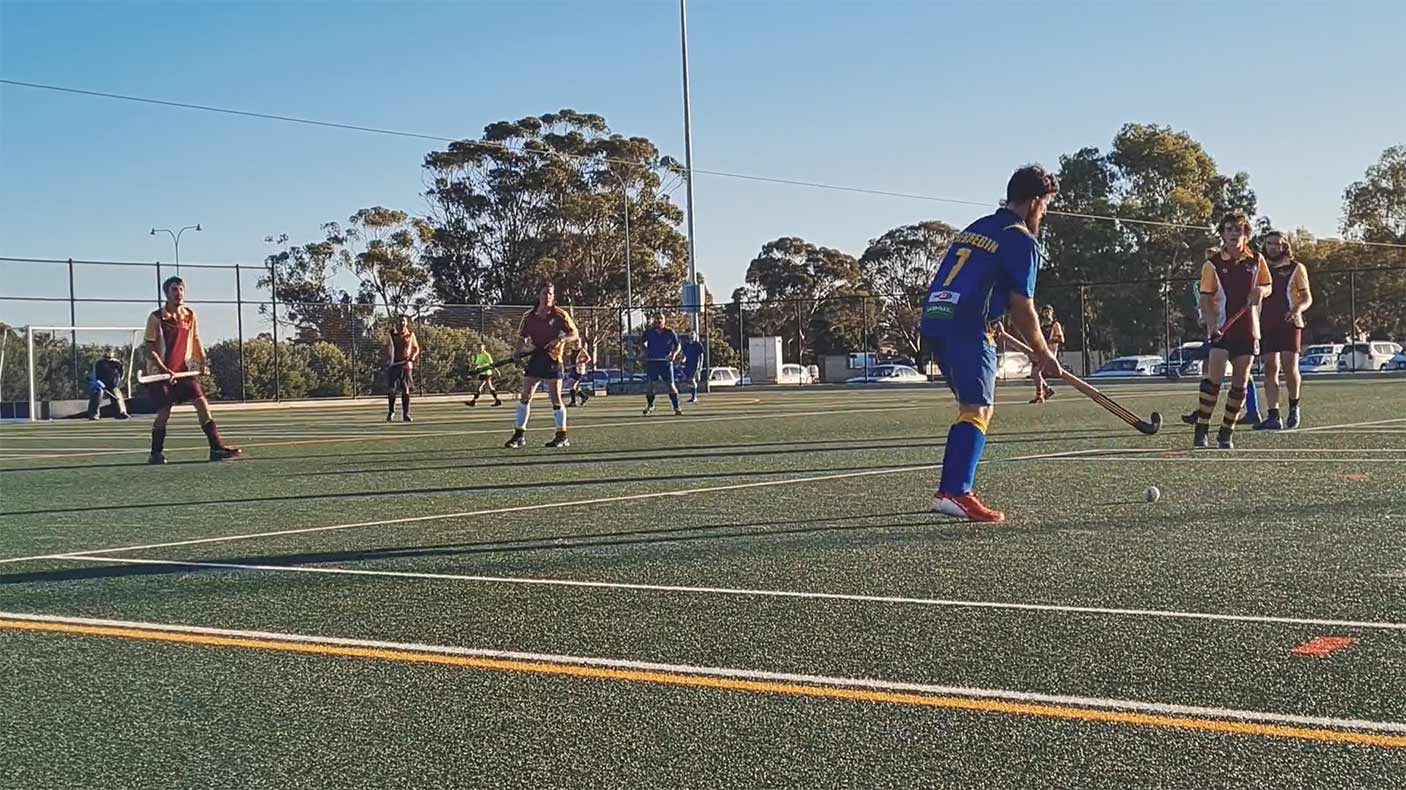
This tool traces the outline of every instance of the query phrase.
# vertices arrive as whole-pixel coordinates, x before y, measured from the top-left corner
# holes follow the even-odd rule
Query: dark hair
[[[162,284],[161,290],[164,295],[173,284],[184,284],[183,278],[176,276],[171,276],[165,280]]]
[[[1020,203],[1049,194],[1056,194],[1059,190],[1058,179],[1038,164],[1030,164],[1017,169],[1008,182],[1006,193],[1006,203],[1011,204]]]
[[[1217,227],[1217,232],[1223,232],[1224,228],[1229,224],[1238,224],[1247,235],[1252,231],[1250,222],[1246,214],[1243,210],[1237,209],[1236,210],[1228,212],[1221,217]]]
[[[1289,237],[1281,231],[1277,230],[1271,230],[1262,237],[1266,243],[1270,238],[1275,238],[1279,239],[1281,246],[1284,248],[1286,257],[1293,259],[1293,245]]]

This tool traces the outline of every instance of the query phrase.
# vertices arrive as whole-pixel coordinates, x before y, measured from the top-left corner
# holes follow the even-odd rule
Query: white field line
[[[941,464],[924,464],[772,480],[615,496],[418,516],[203,538],[157,543],[0,559],[0,564],[42,560],[70,559],[84,556],[236,541],[360,528],[397,525],[564,508],[695,495],[701,494],[876,476],[883,476],[937,470]],[[983,463],[999,463],[1034,460],[1107,451],[1101,448],[1028,455],[989,461]],[[1156,449],[1141,452],[1162,452]]]
[[[273,572],[457,581],[492,584],[522,585],[766,598],[800,599],[953,608],[985,609],[1177,619],[1395,631],[1406,632],[1406,623],[1212,613],[1187,611],[1022,603],[763,589],[666,585],[529,577],[507,577],[429,572],[372,570],[326,567],[148,559],[86,555],[80,556],[68,555],[69,559],[86,562],[188,567]]]
[[[325,438],[269,442],[238,443],[238,434],[229,430],[229,439],[244,448],[272,447],[353,442],[388,441],[403,441],[411,439],[506,433],[504,428],[450,431],[416,431],[412,433],[381,434],[369,436],[341,436]],[[819,416],[835,414],[849,415],[913,410],[921,405],[909,404],[858,409],[850,408],[839,408],[805,411],[796,411],[749,415],[725,415],[685,418],[676,422],[668,422],[662,417],[659,422],[679,427],[708,422],[733,422]],[[573,432],[595,428],[638,427],[644,424],[639,417],[625,422],[584,423],[570,425]],[[38,454],[0,457],[0,461],[90,457],[82,454],[62,453],[58,454]],[[91,457],[143,453],[148,453],[149,449],[126,449],[90,453]],[[545,431],[554,429],[544,424],[528,431]],[[205,446],[190,449],[204,450]],[[170,448],[174,451],[187,448]],[[993,436],[999,436],[999,432],[993,432]],[[1149,393],[1143,397],[1154,397]]]
[[[624,659],[482,649],[466,647],[190,626],[184,625],[0,612],[1,619],[95,627],[117,628],[192,635],[259,640],[297,644],[334,646],[526,662],[563,666],[594,667],[699,677],[706,677],[961,697],[1155,714],[1391,733],[1406,733],[1406,723],[1289,714],[1204,706],[1193,706],[1133,700],[1047,694],[1019,691],[777,672],[683,664],[673,664]]]
[[[1392,418],[1371,421],[1301,428],[1294,431],[1288,431],[1282,432],[1286,435],[1291,435],[1295,433],[1303,433],[1332,430],[1347,428],[1352,428],[1400,423],[1406,423],[1406,418]]]

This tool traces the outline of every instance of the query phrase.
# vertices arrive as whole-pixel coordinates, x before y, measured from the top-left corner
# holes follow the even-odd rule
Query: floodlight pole
[[[688,273],[688,284],[696,288],[697,284],[694,217],[694,192],[692,158],[691,114],[686,21],[686,0],[680,0],[680,19],[684,120],[687,209]],[[696,309],[690,313],[690,327],[693,332],[699,332],[699,315],[698,310],[702,309],[702,296],[696,290],[694,294],[699,302]]]

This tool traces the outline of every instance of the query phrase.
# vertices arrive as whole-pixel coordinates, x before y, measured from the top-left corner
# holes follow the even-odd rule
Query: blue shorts
[[[928,337],[929,342],[937,357],[939,367],[950,388],[962,404],[978,406],[989,406],[993,404],[997,369],[996,348],[985,332],[971,336]]]
[[[648,382],[673,383],[672,365],[668,360],[658,361],[651,360],[646,362],[646,378]]]

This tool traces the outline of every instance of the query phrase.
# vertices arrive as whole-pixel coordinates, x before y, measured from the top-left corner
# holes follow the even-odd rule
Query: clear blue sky
[[[1124,121],[1163,123],[1192,133],[1227,171],[1248,170],[1263,212],[1278,224],[1336,235],[1342,190],[1390,145],[1406,142],[1406,60],[1401,41],[1406,9],[1400,2],[1155,3],[747,2],[693,1],[689,10],[696,167],[995,201],[1012,166],[1032,160],[1055,166],[1059,155],[1089,145],[1105,147]],[[7,78],[461,137],[476,137],[486,123],[569,107],[603,114],[618,133],[646,135],[683,159],[677,5],[670,0],[627,2],[256,3],[0,2],[0,72]],[[310,241],[323,223],[376,204],[423,212],[420,162],[431,143],[0,86],[0,256],[170,260],[170,240],[145,234],[149,227],[203,223],[207,231],[184,236],[183,261],[257,263],[268,250],[262,237],[281,232]],[[932,218],[963,224],[980,212],[970,207],[700,177],[696,180],[698,263],[716,294],[729,294],[762,243],[789,234],[859,254],[867,240],[899,224]],[[62,272],[0,263],[0,293],[59,296],[67,291]],[[149,296],[151,286],[82,273],[79,296]],[[39,320],[0,301],[1,320]],[[206,296],[231,297],[227,282],[205,287]]]

